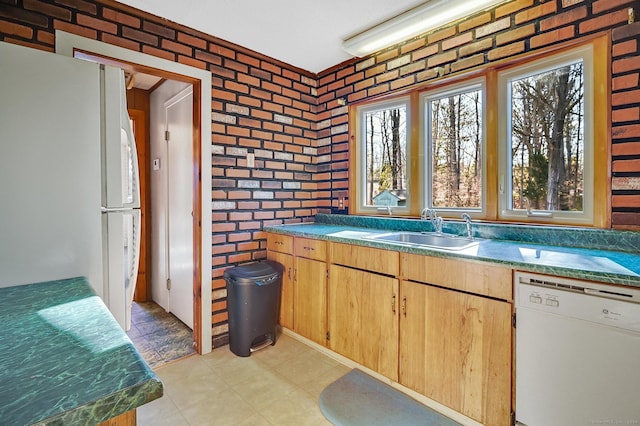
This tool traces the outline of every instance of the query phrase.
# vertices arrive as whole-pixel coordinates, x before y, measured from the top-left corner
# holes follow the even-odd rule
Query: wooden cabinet
[[[511,326],[512,304],[503,301],[424,284],[401,281],[401,298],[399,383],[484,424],[493,425],[508,425],[510,420],[511,404],[512,330]]]
[[[397,382],[398,348],[398,280],[391,277],[331,264],[329,271],[329,288],[328,293],[330,349],[355,361]]]
[[[281,306],[279,320],[281,325],[317,343],[325,345],[327,329],[326,288],[327,266],[326,262],[327,250],[325,241],[303,238],[294,238],[290,236],[268,233],[267,238],[267,258],[281,263],[285,268],[281,297]]]
[[[267,243],[267,259],[280,263],[284,267],[282,284],[280,308],[279,321],[280,325],[293,330],[294,318],[293,310],[294,308],[294,285],[293,278],[294,272],[293,241],[293,237],[279,234],[268,234]]]
[[[375,248],[298,237],[282,240],[283,235],[268,236],[268,258],[293,264],[292,290],[288,294],[283,288],[283,300],[288,297],[291,309],[281,313],[281,323],[296,332],[352,360],[483,424],[509,425],[512,404],[513,308],[512,272],[509,268],[488,263],[403,253]],[[327,329],[331,338],[326,341]]]

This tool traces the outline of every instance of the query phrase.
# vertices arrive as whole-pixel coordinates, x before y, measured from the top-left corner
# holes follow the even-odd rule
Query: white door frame
[[[94,40],[61,31],[56,29],[55,36],[56,53],[72,57],[75,49],[113,58],[131,63],[162,70],[200,80],[200,94],[201,106],[200,110],[201,140],[200,151],[201,203],[201,257],[200,261],[201,309],[200,327],[201,333],[201,353],[205,354],[212,351],[212,330],[211,326],[212,308],[211,288],[212,274],[211,269],[212,247],[211,216],[212,206],[210,193],[212,189],[211,174],[211,73],[197,68]]]

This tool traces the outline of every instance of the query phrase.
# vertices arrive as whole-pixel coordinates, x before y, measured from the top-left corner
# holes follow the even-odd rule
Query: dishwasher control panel
[[[623,328],[640,332],[640,289],[622,287],[562,278],[551,277],[535,274],[515,272],[516,309],[530,309],[615,327]]]

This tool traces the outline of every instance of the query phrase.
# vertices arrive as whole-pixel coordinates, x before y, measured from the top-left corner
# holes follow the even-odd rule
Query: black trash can
[[[253,350],[275,344],[276,340],[276,326],[279,314],[283,267],[279,263],[271,261],[264,261],[257,263],[239,266],[225,270],[224,277],[226,282],[230,348],[233,353],[242,357],[248,357]]]

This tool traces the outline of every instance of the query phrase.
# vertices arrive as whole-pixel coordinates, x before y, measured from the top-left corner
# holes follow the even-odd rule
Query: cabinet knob
[[[392,308],[392,313],[395,314],[396,312],[396,296],[395,293],[392,297],[392,304],[391,302]]]

